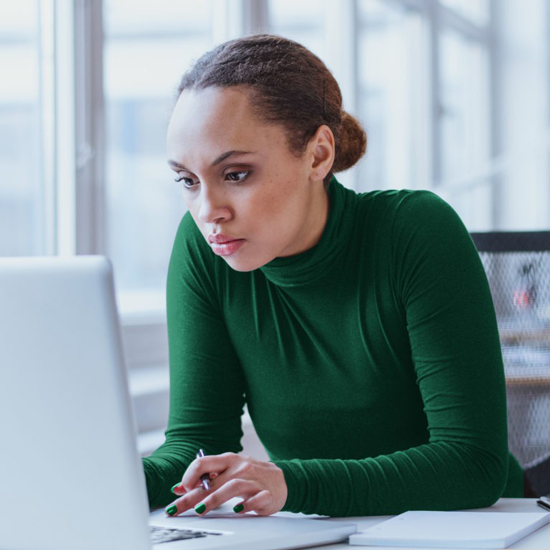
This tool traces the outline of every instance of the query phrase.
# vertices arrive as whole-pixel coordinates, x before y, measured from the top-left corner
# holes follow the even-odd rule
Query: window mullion
[[[55,187],[56,191],[55,204],[56,219],[55,232],[55,252],[60,255],[74,255],[76,251],[75,175],[76,171],[75,120],[75,90],[74,14],[75,4],[69,0],[56,0],[55,5],[55,87],[55,139],[54,143],[55,151]]]
[[[490,153],[491,159],[499,158],[503,154],[502,139],[502,122],[500,114],[502,110],[502,46],[499,31],[502,27],[501,17],[502,11],[498,1],[490,0],[489,37],[489,96],[490,112],[489,110]],[[490,226],[493,230],[501,226],[502,222],[503,200],[503,195],[501,191],[503,179],[502,173],[497,173],[491,176],[491,219]]]
[[[103,174],[103,139],[102,41],[102,0],[55,0],[56,35],[55,42],[55,106],[56,226],[56,252],[61,255],[88,254],[105,251],[103,232],[104,193]]]
[[[44,222],[36,227],[41,231],[41,236],[35,241],[42,240],[42,251],[47,255],[52,255],[56,253],[55,234],[56,217],[55,198],[55,122],[54,118],[55,108],[55,64],[54,60],[55,50],[54,39],[55,33],[54,0],[37,1],[39,45],[38,49],[40,118],[40,171],[42,198],[39,203],[42,210],[40,218]]]
[[[244,35],[262,33],[268,33],[268,0],[242,0],[242,8],[244,16]]]
[[[432,107],[430,120],[431,124],[430,148],[431,152],[431,166],[432,172],[430,181],[434,182],[434,187],[441,182],[442,176],[442,167],[441,126],[441,119],[442,107],[439,62],[440,50],[439,31],[440,33],[439,18],[439,6],[437,0],[429,0],[428,18],[429,32],[429,46],[428,50],[430,55],[429,67],[431,103]]]
[[[103,122],[104,118],[103,99],[103,53],[102,0],[78,0],[75,4],[74,32],[75,46],[75,89],[76,185],[76,253],[83,254],[104,253],[106,249],[105,242],[105,194],[103,172]]]
[[[213,40],[216,45],[243,35],[245,31],[246,21],[245,4],[245,0],[213,0],[213,8],[212,12],[213,16]]]

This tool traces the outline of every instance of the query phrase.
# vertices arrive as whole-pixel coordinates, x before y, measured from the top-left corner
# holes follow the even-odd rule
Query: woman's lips
[[[234,239],[230,237],[223,235],[210,235],[208,239],[213,251],[216,255],[223,256],[227,256],[231,255],[237,251],[244,243],[246,239]]]

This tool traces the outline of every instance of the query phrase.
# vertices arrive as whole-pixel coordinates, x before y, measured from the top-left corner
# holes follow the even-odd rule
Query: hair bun
[[[361,124],[355,117],[342,110],[342,115],[341,122],[336,140],[335,160],[332,168],[332,172],[341,172],[347,170],[357,163],[366,152],[367,140],[366,132]]]

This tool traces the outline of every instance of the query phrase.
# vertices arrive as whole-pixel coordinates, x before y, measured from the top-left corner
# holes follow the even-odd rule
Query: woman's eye
[[[237,182],[241,182],[245,180],[248,176],[250,173],[250,171],[240,171],[238,172],[230,172],[226,174],[226,178],[230,181]]]
[[[184,187],[187,189],[189,189],[197,185],[191,178],[184,177],[180,177],[173,180],[177,183],[178,183],[182,182]]]

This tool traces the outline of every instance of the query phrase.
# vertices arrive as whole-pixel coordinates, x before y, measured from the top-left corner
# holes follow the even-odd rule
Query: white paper
[[[503,548],[509,546],[537,529],[550,522],[550,513],[541,512],[523,513],[475,512],[409,511],[354,535],[350,535],[350,545],[438,548]]]

